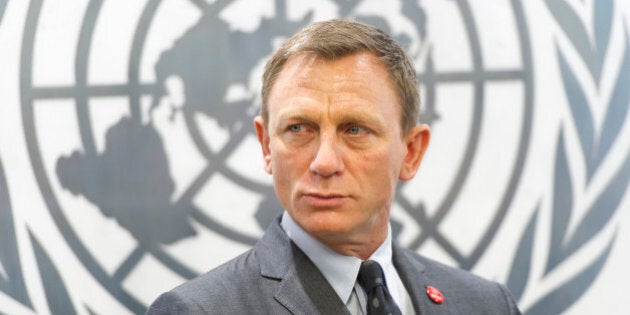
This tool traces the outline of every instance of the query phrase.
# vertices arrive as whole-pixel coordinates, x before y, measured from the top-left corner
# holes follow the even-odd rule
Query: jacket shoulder
[[[262,293],[265,289],[265,281],[260,274],[260,269],[254,248],[237,257],[197,277],[178,286],[170,291],[164,293],[157,298],[150,307],[146,314],[159,314],[216,313],[232,313],[242,311],[243,307],[252,306],[248,304],[260,300],[260,296],[252,297],[252,292]],[[268,282],[267,287],[272,284]]]
[[[445,295],[445,303],[449,303],[457,309],[461,311],[485,314],[520,314],[512,295],[506,287],[499,283],[485,279],[470,272],[461,269],[455,268],[418,254],[408,249],[400,249],[405,255],[423,266],[423,279],[428,282],[424,285],[430,285],[439,289]]]

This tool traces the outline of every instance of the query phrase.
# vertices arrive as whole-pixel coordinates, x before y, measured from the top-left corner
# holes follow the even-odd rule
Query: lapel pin
[[[436,288],[432,286],[427,286],[426,289],[427,294],[430,299],[435,303],[438,304],[442,304],[444,300],[444,297],[442,293]]]

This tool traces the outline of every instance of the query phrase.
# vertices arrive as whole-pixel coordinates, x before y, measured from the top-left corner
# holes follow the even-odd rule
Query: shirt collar
[[[342,255],[336,252],[320,242],[304,230],[293,220],[289,214],[285,211],[282,216],[281,225],[291,240],[304,252],[320,271],[324,277],[333,288],[344,303],[347,303],[354,287],[359,270],[362,261],[358,257]],[[386,239],[370,258],[378,262],[385,270],[393,268],[392,260],[391,229],[388,225],[388,233]]]

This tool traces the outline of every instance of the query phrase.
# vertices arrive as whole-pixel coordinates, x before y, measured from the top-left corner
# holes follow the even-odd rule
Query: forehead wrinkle
[[[362,113],[360,107],[366,104],[375,104],[385,101],[382,95],[375,95],[373,87],[378,83],[371,80],[362,80],[367,76],[382,76],[387,78],[384,83],[393,90],[393,86],[386,69],[379,61],[369,57],[356,59],[354,64],[345,64],[339,66],[338,60],[327,60],[309,53],[295,56],[289,59],[279,77],[276,87],[280,86],[280,82],[284,81],[284,90],[273,90],[270,96],[270,104],[279,102],[288,105],[280,112],[284,112],[291,107],[296,107],[303,110],[312,107],[305,116],[311,117],[312,121],[317,116],[317,121],[321,121],[324,115],[339,121],[359,123],[364,122],[385,125],[384,118],[370,112]],[[300,96],[290,100],[282,98],[299,93]],[[347,72],[353,72],[354,76],[347,76]],[[390,104],[393,106],[400,109],[398,104]],[[320,107],[325,105],[325,109]]]
[[[352,57],[353,55],[348,56],[337,59],[329,60],[316,55],[307,53],[299,55],[289,59],[285,68],[293,67],[291,72],[286,74],[286,78],[295,82],[297,87],[303,87],[317,91],[326,92],[335,92],[341,90],[349,85],[357,85],[370,91],[362,78],[365,76],[375,75],[374,70],[374,66],[379,69],[377,72],[383,70],[385,75],[388,76],[387,72],[379,62],[370,58],[371,54],[367,53],[358,53],[367,55],[367,57],[357,59],[354,64],[350,64],[342,66],[337,62],[343,59]],[[327,74],[316,81],[317,76],[311,74],[317,72]],[[346,74],[350,72],[357,75],[350,77]],[[290,66],[288,64],[296,64]]]
[[[320,121],[320,113],[315,109],[311,106],[295,105],[291,105],[293,106],[288,106],[278,112],[278,120],[291,120],[314,121]]]
[[[368,111],[360,109],[361,104],[349,104],[349,106],[342,106],[338,108],[337,113],[337,117],[333,118],[337,121],[337,124],[342,124],[351,123],[355,124],[364,125],[373,128],[386,129],[388,125],[385,119],[382,115],[377,114],[373,111],[369,110]]]
[[[285,100],[287,106],[283,106],[278,113],[278,118],[281,120],[292,119],[317,123],[322,123],[326,121],[336,125],[342,124],[353,123],[367,125],[372,127],[387,128],[387,123],[384,117],[371,110],[369,104],[374,104],[376,101],[353,93],[326,93],[322,96],[315,94],[304,97],[299,97],[289,100]]]
[[[364,125],[381,130],[389,128],[385,118],[370,111],[366,111],[359,108],[361,105],[354,102],[330,102],[327,104],[306,102],[302,103],[298,102],[294,102],[289,106],[284,107],[278,111],[277,119],[280,124],[278,127],[282,126],[282,122],[286,123],[287,121],[304,122],[318,124],[330,124],[336,126],[348,124],[355,124]]]

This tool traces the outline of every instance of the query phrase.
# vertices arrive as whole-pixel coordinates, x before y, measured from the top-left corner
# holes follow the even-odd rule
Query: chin
[[[303,228],[312,235],[321,236],[337,236],[347,234],[352,231],[352,226],[348,224],[350,221],[339,216],[327,216],[323,218],[310,218],[302,222],[303,224]]]

